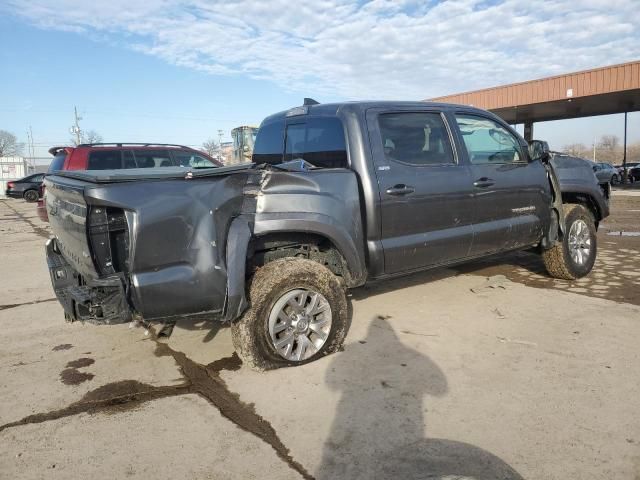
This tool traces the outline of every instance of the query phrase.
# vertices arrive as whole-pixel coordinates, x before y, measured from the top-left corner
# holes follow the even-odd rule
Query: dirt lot
[[[548,279],[537,256],[527,253],[511,254],[505,262],[490,261],[417,275],[352,292],[353,321],[344,351],[303,367],[256,374],[241,365],[233,353],[228,330],[210,322],[178,325],[168,343],[159,343],[142,328],[66,324],[49,284],[43,246],[48,227],[37,219],[34,206],[17,200],[0,200],[0,478],[209,478],[214,479],[285,478],[600,479],[640,479],[640,295],[640,237],[608,234],[640,231],[640,192],[619,192],[612,199],[613,215],[602,224],[599,236],[600,257],[591,276],[575,283]]]

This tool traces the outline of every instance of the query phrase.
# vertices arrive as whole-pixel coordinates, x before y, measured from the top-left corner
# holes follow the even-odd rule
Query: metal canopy
[[[519,83],[430,99],[434,101],[471,105],[492,111],[510,123],[527,123],[629,112],[640,110],[640,60],[623,64],[604,67]]]

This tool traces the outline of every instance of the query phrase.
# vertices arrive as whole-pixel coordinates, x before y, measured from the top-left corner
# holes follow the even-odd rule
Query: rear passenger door
[[[471,256],[479,256],[529,245],[537,242],[542,234],[542,226],[548,223],[550,199],[550,190],[545,168],[540,161],[529,162],[529,158],[518,137],[504,125],[489,117],[473,112],[471,113],[460,111],[455,113],[455,120],[459,136],[470,166],[474,201],[473,206],[473,217],[474,229]]]
[[[369,109],[367,113],[367,123],[379,187],[381,224],[381,240],[384,252],[385,274],[393,274],[443,264],[464,258],[468,255],[473,235],[472,217],[473,203],[470,172],[468,166],[459,159],[452,141],[451,130],[443,113],[437,110],[399,110]]]

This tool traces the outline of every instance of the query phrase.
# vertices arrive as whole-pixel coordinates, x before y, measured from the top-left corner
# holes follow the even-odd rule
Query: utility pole
[[[82,134],[79,124],[79,120],[82,120],[82,117],[78,116],[77,109],[75,105],[74,108],[74,120],[75,118],[74,125],[70,128],[70,132],[76,136],[76,145],[79,145],[81,142],[81,132]]]
[[[593,162],[596,162],[596,138],[594,135],[593,148]]]
[[[35,170],[35,149],[34,145],[33,134],[31,124],[27,132],[27,143],[28,147],[27,151],[31,161],[29,162],[31,167]]]
[[[224,133],[224,131],[220,129],[218,131],[219,142],[218,143],[218,160],[221,161],[222,161],[222,148],[221,144]]]

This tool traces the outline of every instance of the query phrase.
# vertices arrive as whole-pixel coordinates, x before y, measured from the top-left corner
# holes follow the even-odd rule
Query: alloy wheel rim
[[[270,338],[273,346],[281,357],[294,362],[300,362],[308,359],[314,355],[323,347],[327,340],[331,329],[332,319],[332,312],[328,301],[321,293],[310,290],[304,289],[296,289],[285,293],[276,301],[269,315],[268,329]]]
[[[582,266],[586,264],[590,256],[592,245],[591,233],[586,223],[581,219],[577,219],[571,226],[569,233],[569,237],[568,241],[570,254],[572,259],[575,264]]]

